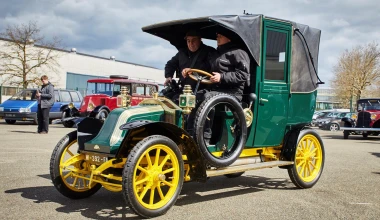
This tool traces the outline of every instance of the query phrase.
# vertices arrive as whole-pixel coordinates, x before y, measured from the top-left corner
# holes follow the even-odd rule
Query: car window
[[[68,91],[61,91],[61,94],[62,100],[60,101],[65,102],[71,102],[71,97]]]
[[[146,95],[149,96],[149,95],[152,96],[153,94],[153,93],[157,92],[156,86],[152,85],[146,85]]]
[[[55,102],[60,102],[60,98],[59,94],[57,90],[55,90],[54,93],[55,98]]]
[[[21,91],[14,95],[10,98],[8,99],[11,100],[36,100],[35,93],[36,95],[36,90],[25,90]]]
[[[80,102],[81,101],[79,96],[77,92],[73,91],[71,91],[70,94],[72,98],[72,101],[75,102]]]
[[[132,84],[132,91],[133,95],[144,95],[144,84],[136,83],[137,84]]]

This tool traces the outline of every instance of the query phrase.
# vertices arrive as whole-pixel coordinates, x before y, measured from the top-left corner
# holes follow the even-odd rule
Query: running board
[[[255,170],[259,169],[276,167],[280,166],[291,165],[295,163],[292,161],[271,161],[269,162],[263,162],[252,164],[248,164],[235,166],[223,167],[225,168],[212,169],[206,170],[207,177],[219,176],[227,174],[237,173],[251,170]]]

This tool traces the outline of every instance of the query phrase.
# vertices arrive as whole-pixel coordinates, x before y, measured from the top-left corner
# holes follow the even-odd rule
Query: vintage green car
[[[50,168],[51,178],[56,189],[65,196],[74,199],[86,198],[97,192],[101,187],[114,192],[122,192],[128,206],[137,214],[145,218],[155,217],[166,213],[175,203],[180,193],[184,182],[193,181],[206,182],[210,176],[238,177],[246,171],[264,168],[276,167],[287,169],[291,180],[299,188],[309,188],[314,186],[322,174],[325,158],[324,146],[318,133],[307,126],[311,121],[315,109],[318,81],[317,69],[320,31],[308,26],[285,20],[258,15],[245,14],[238,16],[213,16],[171,21],[143,27],[143,31],[165,39],[178,48],[186,46],[184,35],[190,29],[199,29],[204,39],[215,40],[216,28],[222,28],[235,34],[235,39],[249,55],[251,59],[250,86],[246,88],[242,104],[228,94],[219,93],[197,104],[199,108],[194,109],[197,100],[187,86],[179,99],[179,106],[163,96],[144,100],[136,106],[129,106],[130,97],[124,92],[118,98],[120,107],[113,110],[104,122],[93,118],[87,118],[80,122],[76,131],[69,133],[58,142],[51,156]],[[211,142],[205,143],[203,136],[206,121],[211,110],[215,111]],[[207,82],[206,73],[200,70],[193,70],[193,78],[200,83]],[[189,122],[193,125],[189,131]]]

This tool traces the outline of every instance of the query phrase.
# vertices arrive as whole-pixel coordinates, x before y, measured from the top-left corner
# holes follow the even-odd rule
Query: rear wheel
[[[145,218],[157,217],[166,213],[175,203],[181,191],[184,179],[184,166],[181,153],[177,145],[170,139],[159,135],[156,135],[145,138],[136,145],[128,156],[128,159],[123,171],[123,180],[122,184],[123,190],[123,195],[129,207],[137,214]]]
[[[77,131],[73,131],[61,139],[56,146],[52,154],[50,162],[50,173],[52,181],[56,189],[63,195],[69,198],[74,199],[79,199],[86,198],[94,194],[101,188],[101,184],[92,182],[91,185],[89,181],[83,178],[90,178],[91,171],[89,163],[88,164],[78,156]]]
[[[320,177],[322,173],[325,159],[324,158],[325,155],[323,143],[318,133],[311,129],[307,129],[300,132],[294,158],[294,164],[288,169],[288,173],[293,183],[299,188],[311,188],[316,184]]]
[[[5,120],[7,124],[15,124],[16,122],[16,120],[11,120],[7,119]]]
[[[332,123],[329,128],[331,132],[332,131],[338,131],[339,129],[339,125],[335,123]]]

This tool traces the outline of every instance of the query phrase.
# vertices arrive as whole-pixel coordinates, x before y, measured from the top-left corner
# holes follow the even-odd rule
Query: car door
[[[56,119],[61,117],[60,106],[61,108],[61,101],[60,92],[58,90],[54,90],[54,95],[55,101],[50,111],[49,116],[50,119]]]
[[[263,48],[262,59],[261,78],[258,84],[258,109],[254,143],[254,147],[271,146],[275,146],[280,144],[284,136],[287,123],[289,100],[289,75],[291,47],[290,45],[291,39],[291,30],[290,26],[284,25],[283,26],[269,21],[264,21]]]

